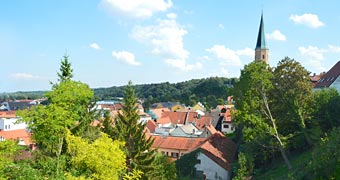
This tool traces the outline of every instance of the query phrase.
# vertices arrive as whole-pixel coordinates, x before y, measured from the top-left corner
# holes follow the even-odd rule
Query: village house
[[[314,87],[315,90],[319,90],[325,88],[335,88],[340,94],[340,61],[338,61],[328,72],[323,75],[322,76],[316,83]]]
[[[15,111],[0,111],[0,141],[13,140],[18,141],[18,145],[30,146],[33,144],[31,140],[31,134],[28,130],[28,125],[25,123],[18,123],[19,117],[15,116]]]

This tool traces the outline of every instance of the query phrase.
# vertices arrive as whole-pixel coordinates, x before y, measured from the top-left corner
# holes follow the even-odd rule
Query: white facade
[[[231,175],[227,170],[223,168],[208,157],[204,154],[200,152],[201,153],[198,153],[197,159],[200,160],[200,163],[195,165],[196,170],[198,171],[202,171],[206,176],[206,180],[229,180]]]
[[[19,119],[17,118],[0,118],[0,130],[7,131],[18,130],[23,129],[27,129],[27,127],[28,127],[26,123],[17,123],[15,122]]]
[[[229,133],[227,134],[232,133],[236,130],[235,129],[234,126],[232,122],[228,122],[224,120],[223,120],[221,125],[222,127],[221,126],[221,131],[224,133]]]
[[[340,76],[328,87],[331,88],[335,88],[340,94]]]

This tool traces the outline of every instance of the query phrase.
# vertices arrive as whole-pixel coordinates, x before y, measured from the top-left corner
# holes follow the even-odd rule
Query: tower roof
[[[264,30],[263,14],[262,12],[261,17],[261,19],[259,29],[257,41],[255,50],[256,49],[266,49],[265,37]]]

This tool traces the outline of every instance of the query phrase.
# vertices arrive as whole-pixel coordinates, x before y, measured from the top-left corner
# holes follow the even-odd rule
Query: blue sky
[[[64,54],[68,54],[74,70],[74,79],[88,84],[93,88],[125,85],[130,79],[135,84],[166,82],[179,82],[196,78],[204,78],[213,76],[228,77],[239,77],[240,71],[243,67],[254,59],[254,52],[260,20],[261,13],[263,9],[266,41],[269,52],[269,64],[274,67],[285,55],[298,61],[312,73],[318,73],[329,70],[340,58],[340,14],[338,1],[294,0],[280,1],[276,0],[248,1],[244,0],[236,1],[214,0],[210,1],[176,0],[62,0],[55,1],[37,0],[26,1],[18,0],[1,0],[0,5],[0,55],[1,69],[0,92],[7,92],[51,89],[49,81],[56,82],[61,59]]]

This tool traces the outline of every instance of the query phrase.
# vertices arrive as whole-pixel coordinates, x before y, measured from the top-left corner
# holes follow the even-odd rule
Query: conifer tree
[[[61,61],[60,68],[60,72],[57,73],[58,77],[59,77],[59,81],[61,81],[70,80],[73,76],[73,69],[71,68],[71,64],[68,60],[68,56],[69,57],[66,53],[63,57],[63,59]]]
[[[138,113],[138,110],[136,105],[137,101],[132,83],[130,80],[124,92],[125,96],[123,102],[124,104],[116,119],[116,126],[118,134],[118,139],[125,142],[126,164],[128,173],[133,172],[133,170],[141,170],[143,173],[143,179],[151,179],[149,177],[153,170],[152,162],[154,161],[156,152],[151,147],[153,143],[153,139],[151,137],[147,138],[144,131],[146,124],[139,123],[138,121],[140,117]]]

